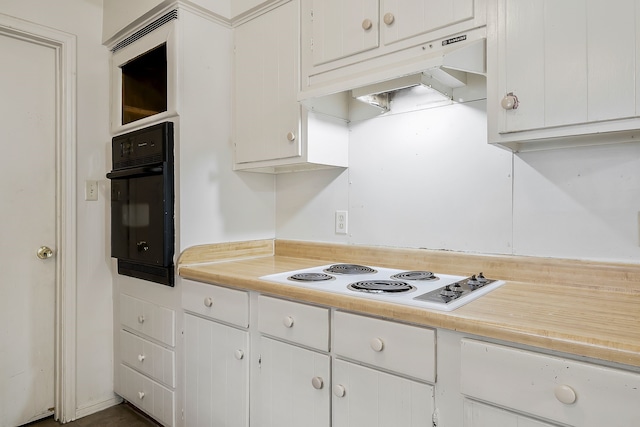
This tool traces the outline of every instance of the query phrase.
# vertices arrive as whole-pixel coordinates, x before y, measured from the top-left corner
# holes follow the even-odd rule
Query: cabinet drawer
[[[183,298],[182,302],[184,310],[217,320],[236,325],[245,328],[249,325],[249,302],[248,292],[212,285],[205,284],[187,280],[184,280],[182,294]]]
[[[465,395],[519,411],[528,413],[573,426],[622,426],[640,425],[640,374],[532,352],[463,338],[461,352],[461,391]]]
[[[146,335],[151,338],[171,346],[175,346],[175,313],[173,310],[142,300],[123,294],[121,294],[120,301],[120,319],[123,326]]]
[[[171,426],[175,425],[174,409],[174,392],[167,388],[124,365],[120,365],[120,380],[122,396],[131,403],[142,410],[161,423],[166,426]]]
[[[258,325],[260,332],[265,334],[324,351],[329,351],[329,309],[317,307],[260,295],[258,299]]]
[[[120,350],[122,362],[162,383],[170,387],[175,387],[175,353],[172,351],[143,339],[126,331],[121,330],[120,335]]]
[[[403,374],[429,382],[435,382],[435,330],[414,326],[337,311],[334,317],[334,351],[338,355]]]

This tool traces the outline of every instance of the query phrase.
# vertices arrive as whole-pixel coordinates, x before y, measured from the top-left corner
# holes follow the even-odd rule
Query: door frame
[[[76,416],[76,288],[77,284],[76,265],[77,252],[76,235],[76,72],[77,65],[76,48],[76,36],[71,34],[5,15],[0,13],[0,34],[48,47],[54,50],[56,59],[56,127],[55,144],[56,190],[55,205],[56,253],[54,351],[54,418],[63,422],[73,421]]]

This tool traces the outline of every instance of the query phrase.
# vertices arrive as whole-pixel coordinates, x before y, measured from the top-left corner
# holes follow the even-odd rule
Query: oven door
[[[164,190],[171,184],[167,182],[162,166],[143,170],[137,168],[131,171],[112,172],[109,176],[111,180],[111,256],[122,260],[156,266],[167,267],[172,265],[174,239],[172,225],[173,219],[173,201],[170,196],[172,192]]]

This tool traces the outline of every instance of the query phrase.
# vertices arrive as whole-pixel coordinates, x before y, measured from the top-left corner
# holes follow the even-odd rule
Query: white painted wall
[[[107,51],[101,44],[102,10],[102,0],[60,0],[53,2],[34,0],[0,0],[0,12],[19,18],[77,35],[77,189],[77,234],[78,240],[77,279],[77,406],[79,414],[92,412],[94,408],[113,398],[112,385],[113,366],[112,353],[112,284],[106,222],[108,199],[105,174],[110,163],[106,156],[110,139],[109,128],[109,88]],[[84,183],[87,179],[99,181],[99,200],[95,202],[84,201]]]
[[[639,221],[640,201],[640,144],[631,144],[567,149],[515,155],[486,143],[486,101],[474,102],[381,117],[351,124],[350,149],[350,168],[345,171],[315,171],[277,176],[277,237],[283,239],[310,240],[353,244],[454,250],[459,251],[640,263]],[[334,234],[334,210],[349,209],[349,234],[345,236]]]

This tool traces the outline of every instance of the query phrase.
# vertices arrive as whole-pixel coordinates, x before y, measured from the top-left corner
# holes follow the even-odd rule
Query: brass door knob
[[[46,246],[43,246],[38,249],[37,253],[37,257],[41,259],[47,259],[53,257],[54,254],[52,249]]]

